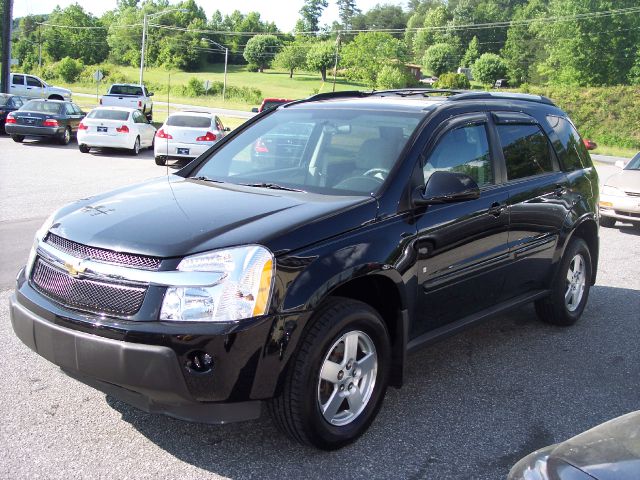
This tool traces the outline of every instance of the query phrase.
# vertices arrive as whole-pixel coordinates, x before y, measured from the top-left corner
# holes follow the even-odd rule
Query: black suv
[[[582,141],[568,117],[547,98],[529,95],[419,89],[327,94],[288,104],[256,116],[175,174],[73,203],[53,214],[37,233],[27,266],[19,273],[15,295],[11,298],[11,318],[16,335],[27,345],[77,379],[141,409],[191,421],[214,423],[257,418],[265,402],[279,427],[296,440],[325,449],[339,448],[361,435],[377,415],[388,385],[401,386],[407,353],[500,312],[534,301],[540,319],[558,325],[571,325],[581,316],[596,275],[598,255],[598,177]],[[256,147],[284,149],[286,161],[278,161],[278,151],[254,155]],[[263,142],[277,130],[279,142]],[[295,148],[287,149],[286,132]]]

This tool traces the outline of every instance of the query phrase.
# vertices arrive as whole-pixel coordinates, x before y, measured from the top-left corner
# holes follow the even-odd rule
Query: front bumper
[[[640,196],[619,196],[605,195],[601,194],[600,198],[599,207],[600,215],[607,217],[614,218],[621,221],[634,222],[640,222]]]
[[[195,402],[188,389],[173,350],[163,346],[139,344],[115,340],[68,329],[48,322],[21,305],[14,294],[10,301],[10,312],[13,329],[22,342],[44,358],[57,365],[70,376],[138,408],[151,413],[162,413],[179,419],[209,423],[223,423],[258,418],[261,410],[260,402],[214,403]]]
[[[28,136],[45,137],[61,136],[64,132],[65,127],[51,127],[33,126],[14,124],[6,124],[5,129],[6,133],[11,135],[12,134]]]

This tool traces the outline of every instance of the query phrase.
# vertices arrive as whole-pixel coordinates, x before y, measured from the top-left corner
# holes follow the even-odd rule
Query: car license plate
[[[33,119],[27,119],[26,118],[25,123],[29,125],[33,125],[35,122],[35,120]]]
[[[177,154],[182,155],[188,155],[190,150],[189,148],[177,148]]]
[[[108,127],[100,126],[97,127],[97,132],[100,133],[107,133],[108,129]]]

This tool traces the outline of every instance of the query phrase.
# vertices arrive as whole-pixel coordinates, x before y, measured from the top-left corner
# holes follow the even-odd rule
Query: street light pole
[[[201,40],[209,43],[219,48],[224,50],[225,54],[224,77],[223,88],[223,92],[222,97],[224,103],[226,95],[227,79],[228,56],[228,48],[214,41],[204,37],[202,37]]]
[[[144,61],[145,51],[146,35],[148,14],[144,14],[143,25],[142,39],[141,54],[140,67],[139,80],[139,84],[143,86],[143,79]]]

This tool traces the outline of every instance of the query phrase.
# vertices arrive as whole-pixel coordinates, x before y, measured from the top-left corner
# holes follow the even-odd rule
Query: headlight
[[[25,270],[25,274],[26,278],[29,278],[33,264],[35,260],[38,245],[44,238],[53,224],[57,211],[55,211],[46,219],[42,225],[37,231],[34,237],[33,243],[28,257]]]
[[[615,196],[625,196],[625,192],[620,189],[616,187],[610,186],[605,185],[603,188],[601,193],[604,195]]]
[[[264,247],[256,245],[246,246],[214,251],[187,257],[180,262],[177,269],[184,272],[217,272],[224,274],[217,283],[208,287],[169,287],[166,292],[160,314],[160,320],[171,321],[191,321],[195,322],[212,321],[233,321],[263,315],[268,311],[274,274],[274,259],[270,251]]]

